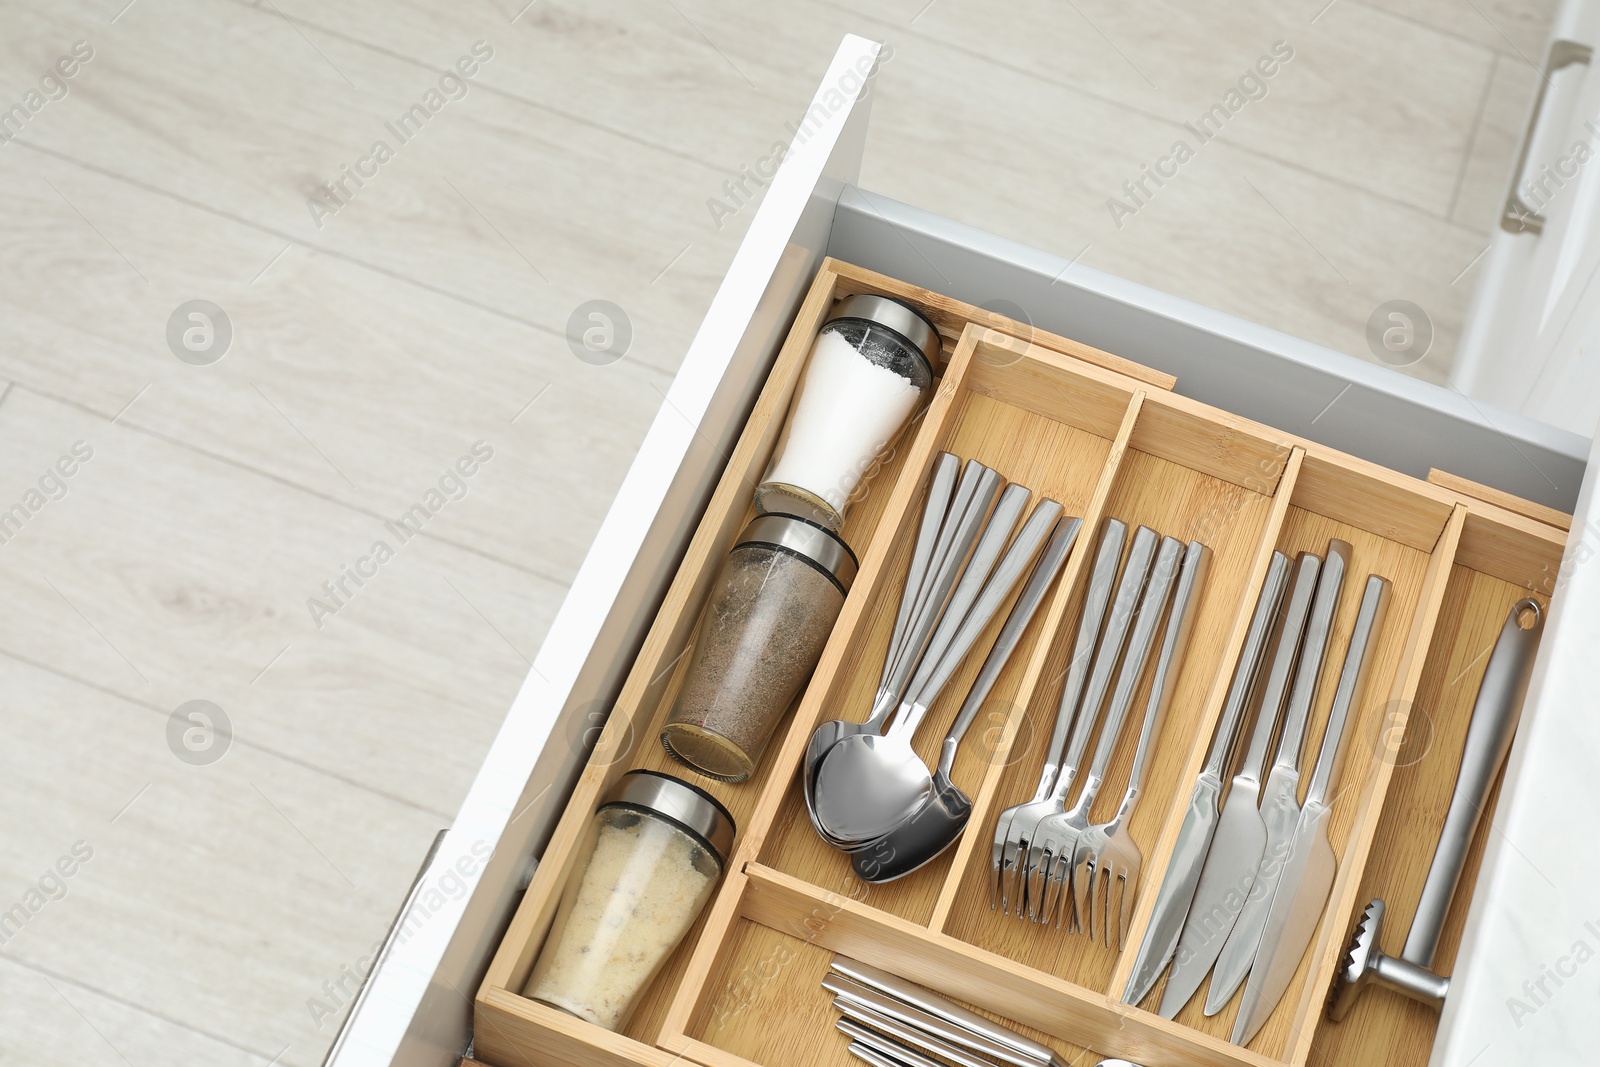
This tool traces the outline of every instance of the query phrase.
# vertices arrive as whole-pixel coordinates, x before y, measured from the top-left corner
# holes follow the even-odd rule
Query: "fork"
[[[1073,729],[1074,716],[1114,584],[1127,529],[1125,524],[1115,519],[1106,519],[1076,636],[1074,652],[1038,785],[1032,800],[1003,810],[997,821],[992,848],[991,906],[1009,914],[1013,901],[1020,917],[1023,904],[1019,874],[1035,826],[1044,817],[1062,810],[1062,804],[1051,795],[1059,773],[1069,773],[1062,766],[1067,759],[1068,731]],[[1073,731],[1073,748],[1081,752],[1083,745],[1077,743],[1078,730]],[[1075,770],[1076,756],[1070,762]]]
[[[1070,810],[1042,821],[1036,832],[1034,850],[1030,855],[1030,912],[1034,898],[1040,902],[1036,923],[1076,926],[1070,883],[1071,863],[1079,836],[1089,825],[1089,816],[1116,749],[1177,568],[1182,543],[1170,538],[1162,539],[1154,575],[1150,574],[1159,535],[1146,526],[1136,534],[1114,603],[1112,621],[1096,659],[1090,694],[1095,703],[1085,703],[1084,714],[1094,714],[1120,657],[1123,661],[1094,753],[1094,757],[1076,803]],[[1129,647],[1125,657],[1121,656],[1125,641]]]
[[[1092,941],[1098,934],[1105,944],[1121,948],[1131,916],[1130,885],[1136,892],[1143,855],[1130,833],[1130,820],[1140,794],[1150,752],[1172,698],[1211,560],[1211,549],[1196,540],[1187,547],[1162,643],[1127,786],[1115,815],[1107,823],[1091,825],[1080,837],[1072,862],[1076,913],[1091,917],[1086,931]]]

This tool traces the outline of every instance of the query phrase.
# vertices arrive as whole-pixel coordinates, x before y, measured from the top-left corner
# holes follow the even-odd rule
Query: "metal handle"
[[[888,650],[886,654],[879,692],[886,690],[902,650],[911,619],[930,564],[943,520],[950,507],[960,466],[959,457],[945,451],[938,457],[931,477],[917,536]]]
[[[1330,785],[1339,776],[1348,744],[1346,727],[1350,713],[1360,699],[1375,656],[1376,637],[1381,631],[1388,604],[1391,585],[1388,580],[1378,575],[1371,575],[1368,579],[1339,679],[1307,797],[1306,806],[1325,802]]]
[[[894,974],[841,955],[836,955],[830,964],[833,971],[905,1004],[1014,1050],[1035,1061],[1045,1064],[1061,1064],[1051,1047],[1030,1039]]]
[[[1270,745],[1299,653],[1300,641],[1315,590],[1322,559],[1313,553],[1301,552],[1287,600],[1274,630],[1273,643],[1274,650],[1247,753],[1236,777],[1260,781]]]
[[[1512,607],[1492,654],[1472,713],[1459,773],[1441,835],[1401,958],[1426,969],[1431,966],[1448,909],[1491,784],[1509,749],[1517,725],[1544,622],[1544,612],[1536,600],[1523,599]],[[1533,624],[1524,630],[1520,620],[1525,612],[1533,612]]]
[[[937,1044],[912,1028],[872,1019],[872,1025],[879,1026],[883,1032],[861,1024],[852,1014],[864,1019],[871,1013],[846,1011],[835,1025],[839,1031],[852,1039],[848,1049],[874,1067],[945,1067],[942,1063],[921,1052]],[[946,1054],[957,1067],[990,1067],[981,1057],[971,1057],[954,1047]],[[895,1036],[886,1036],[891,1031]]]
[[[1192,541],[1186,550],[1158,660],[1122,807],[1126,807],[1137,797],[1151,749],[1175,690],[1182,662],[1200,602],[1199,592],[1204,586],[1212,557],[1212,551],[1199,541]]]
[[[1032,492],[1022,485],[1010,485],[1004,490],[984,528],[928,645],[925,655],[908,690],[905,701],[917,710],[896,723],[894,733],[913,734],[927,706],[931,704],[989,618],[995,612],[1028,560],[1014,561],[1010,555],[996,565]],[[999,578],[1009,565],[1013,570],[1003,592],[997,597],[991,594],[991,578]],[[1041,543],[1047,528],[1039,530],[1028,555]],[[978,620],[976,630],[970,625]]]
[[[1202,773],[1220,781],[1233,752],[1239,729],[1250,693],[1254,688],[1265,658],[1268,637],[1284,598],[1291,562],[1286,554],[1275,551],[1271,558],[1264,583],[1258,599],[1205,766]]]
[[[1073,653],[1040,779],[1033,800],[1041,801],[1050,796],[1068,741],[1068,733],[1074,722],[1074,715],[1091,662],[1114,584],[1127,532],[1126,524],[1108,517],[1105,521],[1095,562],[1085,597],[1075,638]]]
[[[1108,617],[1078,711],[1067,754],[1063,760],[1052,795],[1056,800],[1065,800],[1087,747],[1116,664],[1121,654],[1137,602],[1149,572],[1159,536],[1152,528],[1141,526],[1136,532]]]
[[[1557,39],[1551,43],[1549,54],[1526,128],[1523,135],[1501,219],[1501,229],[1511,233],[1542,233],[1546,219],[1522,198],[1520,188],[1553,74],[1570,65],[1590,62],[1592,54],[1591,46],[1567,39]]]
[[[891,692],[899,699],[913,690],[915,673],[928,656],[931,638],[975,540],[979,529],[1000,489],[1001,478],[998,473],[973,460],[967,464],[951,508],[944,521],[930,564],[930,578],[924,582],[891,683]],[[882,721],[876,708],[870,725],[879,726]]]
[[[1091,764],[1085,796],[1104,779],[1132,704],[1136,689],[1154,644],[1155,633],[1176,577],[1184,546],[1181,541],[1168,537],[1161,541],[1154,569],[1147,579],[1122,665]],[[1128,585],[1131,574],[1124,579],[1124,586]]]
[[[1330,542],[1319,576],[1314,603],[1306,626],[1294,684],[1285,716],[1274,766],[1298,771],[1301,762],[1304,737],[1338,607],[1344,579],[1353,549],[1348,542],[1335,539]]]
[[[1045,501],[1036,507],[1031,523],[1042,514],[1053,516],[1054,528],[1049,541],[1037,562],[970,690],[942,746],[940,769],[947,776],[952,768],[957,748],[1010,658],[1050,586],[1060,572],[1082,526],[1082,520],[1077,518],[1059,519],[1061,506],[1052,501]]]
[[[435,835],[405,898],[390,925],[370,968],[364,976],[347,1012],[322,1062],[323,1067],[327,1067],[335,1061],[359,1012],[364,1004],[373,976],[388,957],[405,920],[420,894],[426,877],[449,831],[441,828]]]
[[[822,983],[824,989],[835,994],[832,1004],[850,1022],[872,1028],[880,1033],[869,1033],[871,1038],[883,1041],[883,1035],[924,1052],[943,1057],[957,1063],[968,1058],[974,1067],[994,1067],[981,1056],[991,1056],[1014,1067],[1043,1067],[1038,1061],[884,996],[860,984],[830,974]]]

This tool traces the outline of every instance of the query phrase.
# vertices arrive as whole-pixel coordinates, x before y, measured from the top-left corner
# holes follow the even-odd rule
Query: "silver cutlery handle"
[[[1248,750],[1238,773],[1258,781],[1262,778],[1270,744],[1294,671],[1305,623],[1315,591],[1322,561],[1320,556],[1303,551],[1299,556],[1285,606],[1277,622],[1273,637],[1273,652]]]
[[[1053,795],[1058,799],[1064,799],[1084,755],[1115,667],[1125,643],[1139,597],[1148,576],[1159,538],[1152,528],[1140,526],[1135,534],[1104,632],[1101,636],[1088,683],[1085,689],[1067,755],[1062,764]]]
[[[936,460],[929,486],[914,548],[884,664],[879,692],[886,690],[895,667],[902,652],[907,633],[929,566],[944,518],[949,510],[960,465],[959,457],[944,451]]]
[[[929,705],[957,666],[977,634],[968,635],[970,621],[983,613],[987,600],[994,599],[987,609],[990,618],[1005,596],[990,598],[991,577],[998,576],[1010,562],[1014,570],[1010,581],[1015,582],[1027,560],[1013,564],[1009,555],[996,566],[1032,493],[1026,487],[1014,484],[1006,487],[980,535],[958,583],[929,643],[928,651],[908,690],[909,698],[920,707]],[[1043,530],[1033,544],[1035,550],[1043,539]],[[978,630],[990,620],[983,618]]]
[[[1066,752],[1069,730],[1073,729],[1074,715],[1091,662],[1115,581],[1127,530],[1126,525],[1119,520],[1107,518],[1104,524],[1095,562],[1086,592],[1074,643],[1074,648],[1055,723],[1034,800],[1041,801],[1050,795]]]
[[[959,1049],[947,1046],[948,1051],[939,1051],[939,1043],[914,1029],[858,1009],[836,998],[834,1006],[841,1011],[841,1018],[836,1021],[836,1028],[852,1040],[848,1049],[863,1061],[876,1067],[941,1067],[940,1062],[922,1054],[924,1049],[944,1055],[958,1067],[989,1067],[980,1057],[968,1056]]]
[[[1512,607],[1488,664],[1470,721],[1462,762],[1446,819],[1401,958],[1424,968],[1431,967],[1449,905],[1492,782],[1512,743],[1542,631],[1545,613],[1536,600],[1524,599]],[[1533,612],[1533,624],[1525,630],[1519,623],[1524,612]]]
[[[1212,557],[1212,551],[1199,541],[1192,541],[1186,549],[1158,659],[1124,799],[1124,806],[1133,801],[1141,787],[1154,737],[1158,734],[1173,695],[1200,601]]]
[[[1285,716],[1274,766],[1297,770],[1300,766],[1304,737],[1337,611],[1344,578],[1353,548],[1348,542],[1332,539],[1319,575],[1314,603],[1306,627],[1294,684]]]
[[[1106,718],[1101,730],[1089,773],[1089,781],[1097,783],[1103,781],[1120,738],[1121,731],[1131,709],[1135,692],[1154,643],[1155,634],[1174,582],[1184,549],[1183,543],[1168,536],[1161,541],[1153,572],[1148,577]],[[1124,587],[1128,586],[1128,577],[1124,578]]]
[[[1525,128],[1500,222],[1501,228],[1513,234],[1525,232],[1542,233],[1545,217],[1523,200],[1520,192],[1533,141],[1538,129],[1553,74],[1569,65],[1589,63],[1592,57],[1592,47],[1569,39],[1557,39],[1552,42],[1530,116]]]
[[[1250,693],[1254,688],[1264,661],[1268,637],[1283,600],[1291,562],[1285,553],[1274,551],[1235,670],[1203,773],[1220,781],[1233,754],[1236,739]]]
[[[835,955],[830,965],[833,971],[895,1000],[1015,1051],[1041,1064],[1058,1063],[1054,1052],[1050,1047],[1025,1037],[985,1017],[960,1006],[933,992],[891,973],[841,955]]]
[[[856,983],[831,976],[823,981],[824,988],[834,993],[833,1006],[851,1024],[872,1029],[864,1031],[867,1041],[888,1042],[882,1050],[902,1059],[901,1051],[892,1046],[896,1043],[945,1059],[964,1067],[994,1067],[984,1056],[990,1056],[1014,1067],[1040,1067],[1038,1062],[939,1019],[882,996]],[[840,1025],[840,1030],[861,1040],[859,1033]]]
[[[1336,690],[1307,797],[1307,804],[1325,802],[1332,783],[1339,776],[1348,744],[1346,727],[1350,713],[1360,699],[1375,656],[1376,636],[1381,632],[1390,595],[1390,582],[1379,575],[1370,575],[1367,582]]]
[[[1082,526],[1081,518],[1060,519],[1061,505],[1047,500],[1038,505],[1029,521],[1029,528],[1044,515],[1054,526],[1047,543],[970,690],[943,744],[940,767],[947,775],[953,765],[955,751],[1006,665],[1054,580],[1059,573]],[[1028,535],[1028,526],[1018,540]]]
[[[901,697],[914,692],[914,675],[929,655],[932,636],[979,531],[999,490],[1001,479],[998,473],[974,461],[969,461],[950,511],[945,518],[930,566],[930,578],[925,582],[892,683],[892,692]]]

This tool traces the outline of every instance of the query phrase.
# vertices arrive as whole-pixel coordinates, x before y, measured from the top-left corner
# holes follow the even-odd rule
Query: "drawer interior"
[[[1566,532],[1449,489],[1414,480],[1173,394],[1160,376],[1128,374],[1126,362],[1058,338],[1004,334],[991,314],[829,260],[807,298],[579,786],[477,997],[477,1054],[491,1064],[696,1062],[712,1066],[849,1061],[819,977],[839,950],[1032,1028],[1070,1057],[1085,1048],[1147,1064],[1359,1064],[1371,1049],[1356,1034],[1428,1048],[1434,1020],[1379,992],[1339,1026],[1321,1020],[1321,1003],[1353,917],[1373,894],[1390,900],[1390,929],[1403,931],[1421,885],[1486,656],[1472,659],[1497,632],[1510,605],[1558,567]],[[1308,736],[1319,738],[1367,574],[1380,573],[1394,584],[1374,668],[1355,719],[1329,833],[1340,866],[1326,912],[1298,973],[1267,1024],[1246,1049],[1226,1043],[1238,1001],[1211,1019],[1200,1014],[1201,994],[1172,1022],[1153,1014],[1161,983],[1140,1007],[1119,1003],[1134,953],[1006,916],[991,908],[989,843],[999,811],[1029,797],[1038,781],[1099,529],[1106,516],[1208,544],[1215,553],[1173,702],[1158,737],[1131,833],[1145,853],[1129,944],[1142,935],[1272,552],[1323,551],[1332,536],[1355,549]],[[929,409],[869,479],[843,530],[862,565],[818,669],[750,781],[732,786],[703,779],[667,758],[656,739],[684,675],[710,581],[743,524],[816,330],[836,297],[855,291],[888,292],[932,314],[944,335],[947,365]],[[798,779],[801,751],[819,721],[864,718],[874,692],[907,567],[926,475],[940,449],[980,460],[1084,519],[1084,533],[964,743],[952,777],[975,802],[967,833],[932,864],[896,882],[868,886],[809,826]],[[620,1034],[611,1034],[521,997],[594,805],[612,781],[637,766],[691,778],[727,804],[741,829],[727,873],[712,903]],[[915,747],[930,764],[1005,613],[999,614],[919,729]],[[1120,799],[1133,757],[1137,728],[1125,731],[1091,815],[1108,819]],[[1459,893],[1440,963],[1450,962],[1468,893]],[[1147,667],[1134,707],[1142,708],[1152,671]]]

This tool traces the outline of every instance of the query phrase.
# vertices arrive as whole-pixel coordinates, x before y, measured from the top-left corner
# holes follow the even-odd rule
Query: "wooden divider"
[[[815,981],[829,951],[847,952],[1034,1030],[1063,1053],[1096,1052],[1161,1065],[1356,1067],[1376,1046],[1320,1021],[1321,1004],[1354,912],[1377,890],[1414,909],[1415,863],[1394,868],[1401,841],[1390,793],[1396,765],[1382,746],[1419,699],[1437,702],[1453,740],[1470,703],[1442,675],[1484,631],[1500,601],[1521,588],[1547,594],[1557,581],[1566,533],[1513,501],[1469,496],[1458,484],[1430,485],[1170,393],[1171,379],[1120,358],[830,259],[807,296],[599,742],[477,996],[476,1054],[496,1067],[551,1062],[594,1067],[691,1061],[710,1067],[840,1067],[849,1060],[841,1035],[815,1032],[829,1014]],[[1322,923],[1285,997],[1249,1049],[1227,1043],[1235,1007],[1207,1020],[1194,1002],[1173,1022],[1154,1014],[1160,983],[1141,1007],[1119,1003],[1134,956],[989,910],[989,849],[998,812],[1030,793],[1038,778],[1090,563],[1105,516],[1209,544],[1216,553],[1191,645],[1130,830],[1144,853],[1129,942],[1142,938],[1274,549],[1322,551],[1333,536],[1356,548],[1308,733],[1319,736],[1367,572],[1389,576],[1395,587],[1368,694],[1350,725],[1354,734],[1329,831],[1340,865]],[[852,503],[844,532],[862,567],[811,682],[748,784],[711,783],[668,761],[654,740],[683,676],[711,579],[746,518],[813,339],[834,300],[851,292],[881,292],[916,304],[938,323],[948,357],[928,408]],[[986,462],[1086,521],[1067,564],[961,751],[953,777],[975,802],[967,833],[939,859],[896,883],[868,887],[811,830],[800,794],[800,761],[813,728],[826,718],[864,718],[888,642],[929,469],[940,449]],[[740,829],[724,880],[694,931],[666,965],[622,1033],[612,1034],[520,996],[599,796],[627,769],[667,769],[709,789],[732,809]],[[914,746],[930,764],[1004,614],[1000,613],[928,715]],[[1447,796],[1459,751],[1400,773],[1406,800]],[[1108,818],[1122,792],[1138,730],[1121,737],[1092,817]],[[1380,1006],[1370,1016],[1423,1050],[1432,1032]],[[1411,834],[1432,829],[1410,818]]]

